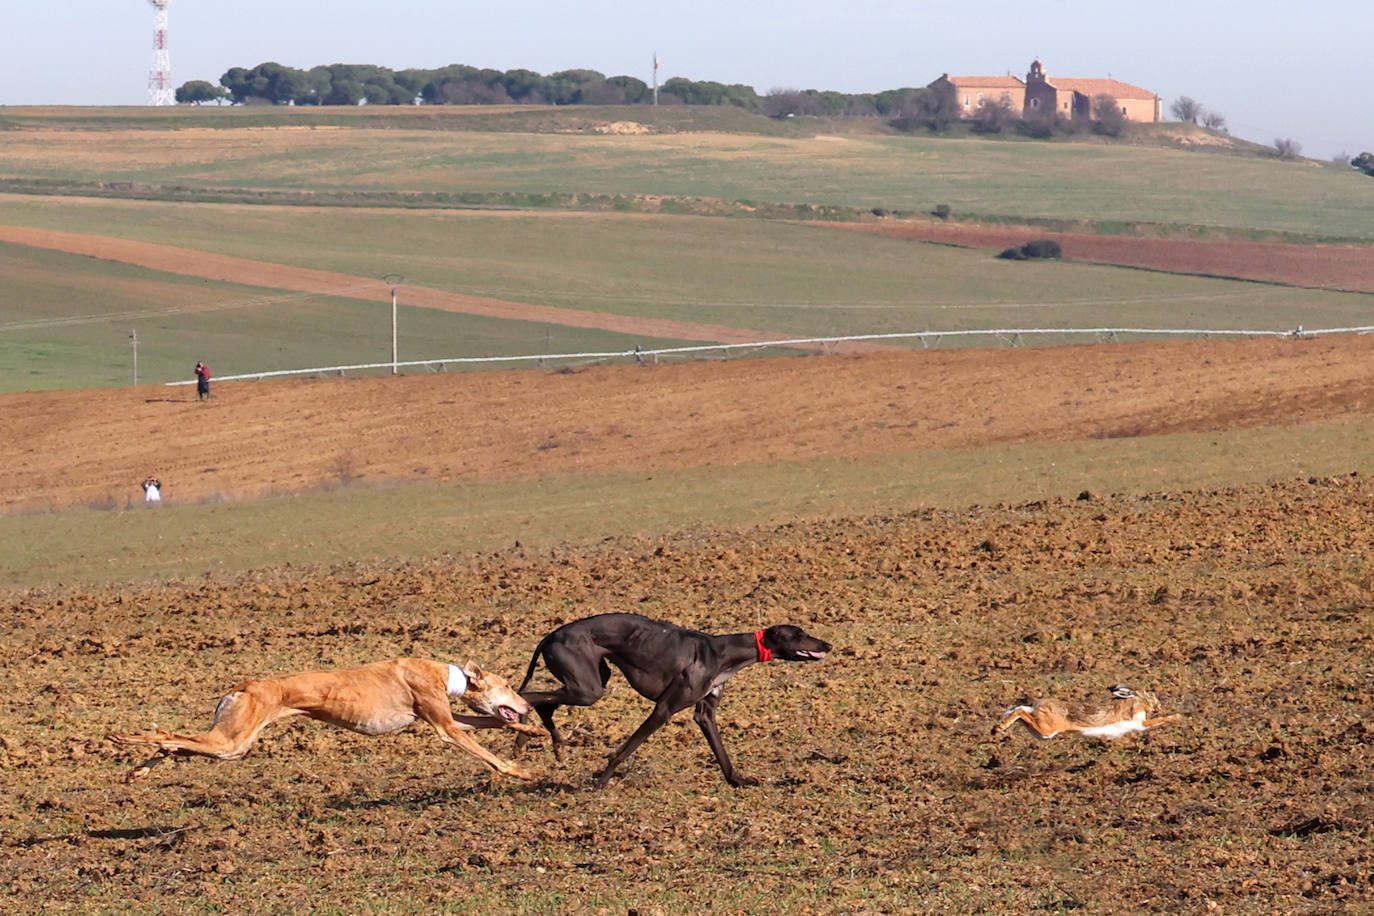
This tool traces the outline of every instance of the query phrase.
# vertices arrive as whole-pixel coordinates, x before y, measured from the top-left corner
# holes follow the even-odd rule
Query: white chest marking
[[[724,672],[716,677],[712,682],[708,692],[716,694],[718,696],[721,694],[723,686],[737,671],[732,670]]]

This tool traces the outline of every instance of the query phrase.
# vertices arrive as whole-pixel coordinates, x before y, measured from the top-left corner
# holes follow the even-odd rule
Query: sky
[[[375,64],[398,70],[460,64],[504,70],[522,68],[544,73],[581,67],[651,81],[653,53],[661,58],[660,82],[671,77],[749,84],[762,94],[778,87],[863,92],[924,85],[941,75],[1024,75],[1033,59],[1041,60],[1049,77],[1110,77],[1149,89],[1162,98],[1166,120],[1170,103],[1185,95],[1224,117],[1232,135],[1271,145],[1278,137],[1299,142],[1303,155],[1321,159],[1374,149],[1374,3],[1369,0],[1160,0],[1125,3],[1108,0],[1027,0],[931,4],[905,0],[709,0],[631,5],[615,0],[537,0],[511,3],[409,0],[171,0],[168,32],[173,86],[198,78],[215,84],[227,69],[270,61],[302,69],[333,63]],[[147,105],[154,10],[145,0],[2,0],[4,11],[0,59],[0,105]]]

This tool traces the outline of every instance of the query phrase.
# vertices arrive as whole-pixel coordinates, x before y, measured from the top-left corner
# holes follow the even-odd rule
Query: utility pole
[[[393,376],[398,374],[397,312],[397,286],[404,278],[398,274],[388,274],[382,278],[391,285],[391,342],[392,364],[391,372]]]
[[[130,339],[132,343],[133,353],[133,385],[136,387],[138,383],[138,341],[136,329],[131,330]]]
[[[658,72],[660,65],[659,58],[656,51],[653,52],[653,105],[657,107],[659,94],[658,85]]]

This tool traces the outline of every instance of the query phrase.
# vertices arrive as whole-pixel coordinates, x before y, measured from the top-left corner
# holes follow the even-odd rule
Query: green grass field
[[[0,244],[0,273],[8,282],[0,310],[0,392],[131,385],[134,371],[133,332],[138,334],[138,377],[142,383],[188,379],[194,362],[205,359],[219,375],[252,372],[385,362],[390,360],[390,307],[381,303],[206,281],[63,253]],[[635,346],[678,346],[684,341],[638,338],[601,331],[402,307],[398,309],[398,354],[402,360],[525,355],[535,353],[631,349]]]
[[[808,517],[864,516],[909,511],[918,506],[949,508],[1074,497],[1085,489],[1100,493],[1195,489],[1374,470],[1374,422],[1315,426],[902,453],[851,459],[800,460],[640,473],[582,475],[464,485],[365,482],[246,503],[167,504],[155,510],[110,496],[111,509],[0,517],[0,540],[13,546],[0,559],[0,588],[26,588],[236,573],[285,563],[310,566],[364,560],[502,551],[518,542],[535,551],[614,536],[653,537],[667,531],[773,525]]]
[[[0,153],[0,178],[66,183],[123,182],[196,188],[551,193],[692,196],[925,212],[942,202],[963,216],[1161,223],[1245,231],[1283,231],[1327,238],[1374,239],[1374,183],[1356,172],[1300,162],[1130,145],[941,138],[877,134],[871,124],[817,123],[811,129],[841,132],[815,136],[800,135],[806,124],[788,125],[728,112],[680,112],[680,132],[608,137],[578,132],[594,120],[669,120],[675,115],[628,108],[571,113],[413,112],[347,116],[337,112],[190,110],[153,117],[140,109],[112,110],[104,116],[37,109],[15,110]]]
[[[1069,263],[1000,262],[988,253],[762,220],[620,214],[506,213],[249,206],[67,199],[0,196],[0,222],[160,243],[371,278],[400,273],[406,284],[550,306],[754,329],[770,337],[809,337],[983,329],[1128,327],[1280,330],[1367,325],[1371,296]],[[20,246],[0,246],[0,273],[10,278],[12,294],[0,302],[0,390],[123,384],[132,379],[131,330],[139,332],[141,379],[180,379],[198,358],[226,374],[389,360],[389,309],[375,303],[211,283]],[[675,343],[622,335],[402,308],[401,359],[619,350]],[[971,339],[946,338],[939,346],[973,346]]]

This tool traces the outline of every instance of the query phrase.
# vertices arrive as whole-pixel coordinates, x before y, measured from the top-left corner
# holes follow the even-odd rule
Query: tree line
[[[524,69],[502,71],[457,64],[435,69],[392,70],[381,66],[337,64],[302,70],[267,61],[250,69],[233,67],[220,78],[219,86],[200,80],[187,82],[175,91],[180,103],[228,102],[232,104],[317,105],[473,105],[477,104],[620,105],[646,104],[654,100],[653,89],[641,79],[624,75],[610,77],[591,69],[566,70],[545,75]],[[953,86],[943,80],[924,87],[906,87],[871,93],[846,93],[828,90],[776,88],[761,96],[752,86],[671,77],[659,87],[658,104],[731,106],[771,117],[880,117],[899,129],[942,131],[961,118]],[[979,133],[1000,133],[1008,129],[1034,137],[1075,133],[1089,126],[1058,117],[1023,120],[1015,116],[1009,103],[989,100],[969,118],[970,129]],[[1092,130],[1117,137],[1126,127],[1112,98],[1095,98]]]
[[[218,86],[203,80],[188,81],[175,91],[176,102],[194,104],[227,102],[234,104],[317,105],[503,104],[602,105],[646,104],[653,101],[653,89],[642,80],[631,76],[608,76],[591,69],[564,70],[546,75],[523,69],[502,71],[457,64],[437,69],[392,70],[381,66],[335,64],[302,70],[267,61],[252,68],[233,67],[221,77]],[[909,87],[874,93],[847,93],[817,90],[775,89],[761,96],[752,86],[670,77],[659,87],[658,104],[728,105],[775,117],[802,116],[871,116],[912,120],[941,129],[957,116],[953,96],[928,87]]]
[[[176,102],[190,104],[216,103],[314,106],[515,104],[548,105],[644,105],[654,100],[654,91],[645,81],[628,75],[608,76],[591,69],[571,69],[544,75],[525,69],[499,70],[456,64],[440,68],[395,70],[375,65],[333,64],[302,70],[267,61],[251,68],[234,67],[222,74],[218,85],[202,80],[190,80],[175,91]],[[898,129],[943,131],[961,117],[952,85],[938,83],[923,87],[906,87],[873,93],[846,93],[828,90],[776,88],[761,96],[752,86],[670,77],[659,88],[657,102],[666,105],[726,105],[777,118],[804,116],[885,118]],[[1035,138],[1086,130],[1118,137],[1127,124],[1110,95],[1092,99],[1093,123],[1085,125],[1062,118],[1018,119],[1007,102],[987,100],[968,118],[970,130],[980,133],[1001,133],[1008,128]],[[1185,95],[1170,105],[1174,117],[1226,133],[1225,118]],[[1293,140],[1279,139],[1274,144],[1280,158],[1297,158],[1301,148]],[[1374,176],[1374,159],[1366,152],[1349,164]]]

